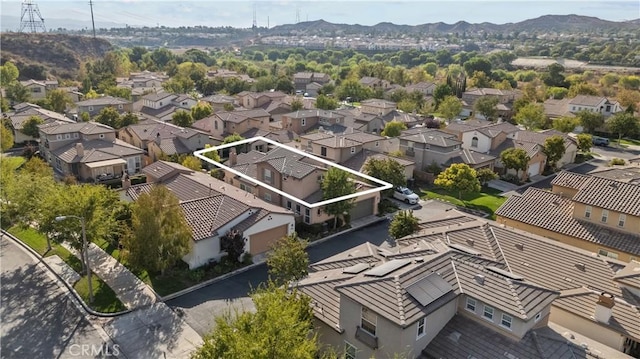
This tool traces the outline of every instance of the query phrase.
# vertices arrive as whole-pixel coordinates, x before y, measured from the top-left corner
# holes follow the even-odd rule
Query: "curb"
[[[263,264],[266,263],[266,258],[260,261],[225,274],[211,279],[182,290],[162,297],[158,295],[159,301],[164,302],[174,299],[210,285],[236,275],[247,271]],[[324,242],[339,235],[345,234],[355,230],[363,228],[368,226],[389,219],[385,216],[379,217],[374,221],[358,227],[353,227],[309,243],[307,247],[311,247]]]
[[[98,312],[90,308],[84,301],[72,286],[68,283],[44,261],[43,257],[38,253],[19,239],[3,229],[1,231],[3,236],[5,236],[35,257],[42,264],[68,289],[69,293],[73,295],[75,299],[83,308],[88,313],[98,317],[107,318],[111,318],[127,314],[134,310],[129,310],[113,313],[104,313]]]

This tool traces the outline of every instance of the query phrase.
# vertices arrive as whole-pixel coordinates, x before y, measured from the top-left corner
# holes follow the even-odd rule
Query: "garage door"
[[[528,176],[531,177],[540,174],[540,162],[536,162],[536,163],[529,166],[528,172]]]
[[[265,252],[269,250],[272,244],[280,238],[287,235],[287,224],[281,226],[250,235],[248,239],[249,241],[249,252],[253,255]]]
[[[373,208],[375,198],[371,198],[363,201],[356,202],[354,208],[350,212],[351,221],[357,219],[373,214]]]

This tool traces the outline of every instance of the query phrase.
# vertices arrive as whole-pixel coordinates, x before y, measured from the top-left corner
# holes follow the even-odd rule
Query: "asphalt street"
[[[103,340],[98,331],[83,315],[66,293],[44,268],[14,243],[2,237],[0,244],[0,258],[2,266],[0,300],[1,343],[0,348],[2,358],[96,358],[96,350],[101,348]]]
[[[181,310],[185,313],[184,318],[189,325],[201,335],[207,335],[214,327],[214,317],[238,310],[245,310],[254,308],[248,294],[251,290],[267,280],[267,266],[263,264],[245,272],[235,275],[190,293],[166,302],[170,307]],[[308,251],[311,263],[316,262],[368,241],[378,245],[386,240],[388,233],[388,222],[385,221],[341,235],[309,248]]]

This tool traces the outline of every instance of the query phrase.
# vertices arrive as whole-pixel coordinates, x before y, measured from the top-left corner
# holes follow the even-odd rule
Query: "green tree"
[[[547,72],[543,74],[542,78],[545,85],[549,86],[558,87],[568,87],[568,84],[563,74],[564,70],[563,66],[559,64],[552,64],[547,67]]]
[[[624,89],[617,92],[616,97],[623,108],[628,108],[631,106],[635,106],[640,103],[640,92],[638,91]]]
[[[477,56],[470,59],[463,64],[466,73],[470,76],[474,75],[475,72],[482,72],[489,77],[491,74],[491,70],[492,66],[490,61],[482,57]]]
[[[528,130],[539,129],[544,128],[547,118],[544,112],[543,106],[535,103],[531,103],[521,108],[518,112],[514,117],[517,123],[524,126]]]
[[[303,109],[304,107],[303,101],[298,98],[295,98],[291,103],[291,111],[298,111]]]
[[[8,87],[11,84],[18,80],[19,75],[19,71],[17,67],[11,62],[7,61],[4,65],[0,66],[0,86],[4,88]]]
[[[213,110],[210,104],[206,102],[202,101],[199,101],[195,106],[191,108],[191,116],[194,122],[207,117],[213,114]],[[188,126],[184,126],[182,127],[186,127]]]
[[[494,96],[483,96],[475,101],[474,106],[474,111],[481,114],[485,119],[492,121],[496,119],[497,111],[497,106],[499,102],[498,98]]]
[[[226,258],[227,258],[234,263],[239,263],[241,259],[240,257],[245,251],[245,244],[247,240],[240,231],[232,230],[223,235],[220,239],[220,250],[226,252]]]
[[[30,97],[30,93],[28,89],[19,82],[15,81],[6,87],[6,96],[11,100],[17,103],[29,102]]]
[[[189,127],[194,121],[193,117],[192,117],[191,113],[185,110],[177,110],[172,116],[172,123],[177,126],[184,127]]]
[[[578,119],[574,117],[570,117],[566,116],[568,117],[563,117],[556,119],[552,121],[552,127],[557,130],[564,133],[568,133],[573,131],[579,124],[579,119]]]
[[[101,96],[93,89],[89,89],[89,91],[85,94],[84,98],[88,100],[89,99],[95,99]]]
[[[319,95],[316,99],[316,100],[315,104],[316,108],[326,110],[335,110],[338,106],[338,102],[336,99],[329,97],[325,95]]]
[[[193,238],[192,231],[184,216],[177,197],[164,186],[156,185],[147,193],[142,193],[132,207],[132,227],[131,234],[123,239],[124,255],[126,259],[134,268],[143,269],[164,274],[165,270],[172,267],[191,250]]]
[[[129,100],[133,99],[132,98],[132,91],[130,88],[113,86],[106,89],[105,89],[104,93],[107,95],[124,99]]]
[[[403,130],[407,129],[407,127],[405,123],[399,121],[393,120],[394,121],[387,122],[381,134],[383,136],[393,137],[397,137],[400,136]]]
[[[586,133],[582,133],[577,135],[577,144],[578,150],[579,150],[584,153],[590,152],[590,150],[593,145],[593,140],[591,135]]]
[[[458,198],[462,200],[462,194],[470,192],[478,192],[481,190],[481,186],[474,169],[463,163],[453,164],[438,175],[434,182],[435,185],[443,188],[449,191],[453,191],[458,192]]]
[[[477,177],[480,182],[482,186],[484,186],[489,182],[493,180],[498,178],[498,176],[492,169],[488,168],[482,168],[476,171],[476,173]]]
[[[640,76],[630,75],[628,76],[622,76],[619,80],[619,84],[622,88],[630,90],[636,90],[640,89]]]
[[[542,151],[547,157],[547,163],[551,168],[555,170],[558,161],[564,156],[566,149],[563,137],[559,135],[556,135],[546,138]]]
[[[275,282],[280,285],[285,285],[299,280],[303,278],[308,274],[309,258],[306,249],[308,242],[298,237],[296,233],[282,237],[272,246],[271,251],[268,255],[267,260],[267,266],[270,274]]]
[[[453,96],[447,96],[440,104],[438,108],[438,112],[446,119],[450,121],[454,119],[459,116],[462,109],[462,103],[457,97]]]
[[[38,126],[44,123],[44,120],[40,117],[35,115],[31,115],[23,124],[23,127],[22,132],[26,135],[35,138],[39,138],[39,130]]]
[[[113,107],[104,107],[98,114],[94,119],[95,121],[114,128],[118,128],[118,126],[120,119],[120,115],[118,111]]]
[[[202,168],[200,159],[194,156],[188,155],[190,156],[187,156],[182,160],[181,165],[195,171],[200,171]]]
[[[405,168],[398,162],[391,158],[381,159],[371,158],[364,164],[363,172],[368,175],[389,183],[395,187],[400,186],[406,186]],[[391,195],[393,191],[393,188],[385,191],[385,195]]]
[[[441,102],[448,96],[450,96],[454,95],[454,94],[450,86],[446,84],[441,84],[435,87],[433,94],[433,98],[436,106],[437,108]]]
[[[592,85],[591,85],[587,83],[580,82],[582,83],[577,83],[570,86],[567,96],[571,98],[575,97],[579,95],[590,95],[594,96],[598,94],[598,90]]]
[[[576,114],[579,121],[585,132],[593,134],[595,131],[604,125],[604,115],[598,112],[594,112],[583,110]]]
[[[59,113],[64,113],[68,105],[72,105],[73,101],[66,91],[59,89],[55,89],[51,90],[48,90],[46,96],[46,100],[52,110]]]
[[[3,152],[5,152],[14,146],[14,137],[12,131],[3,124],[0,124],[0,143],[2,151]]]
[[[331,167],[326,173],[322,185],[322,196],[323,200],[327,200],[336,198],[355,193],[356,189],[355,183],[350,178],[349,173],[336,167]],[[337,226],[337,219],[353,208],[354,202],[353,198],[325,205],[324,210],[327,214],[334,216],[334,230]]]
[[[134,114],[130,112],[127,112],[127,113],[121,116],[117,122],[117,127],[115,128],[123,128],[131,125],[136,124],[139,122],[139,118]]]
[[[640,124],[638,119],[631,114],[626,112],[616,114],[609,119],[607,123],[607,128],[613,133],[618,134],[618,146],[623,136],[628,136],[633,135],[639,132],[640,128]]]
[[[396,239],[404,237],[412,234],[416,232],[419,228],[419,223],[418,218],[413,215],[413,211],[407,210],[402,210],[395,215],[390,223],[389,228],[389,233],[392,238]]]
[[[222,358],[237,359],[246,358],[263,359],[282,358],[313,359],[318,357],[318,350],[319,346],[316,335],[311,334],[313,314],[309,297],[302,294],[295,289],[291,290],[270,282],[266,287],[261,288],[255,291],[250,295],[256,308],[255,312],[249,311],[237,311],[233,314],[227,313],[222,316],[215,318],[215,328],[211,334],[205,337],[203,345],[191,355],[191,359],[205,359]]]
[[[519,170],[525,171],[527,167],[530,160],[530,158],[525,150],[521,148],[510,148],[500,153],[500,160],[503,164],[506,170],[511,169],[516,170],[516,174],[519,178]]]

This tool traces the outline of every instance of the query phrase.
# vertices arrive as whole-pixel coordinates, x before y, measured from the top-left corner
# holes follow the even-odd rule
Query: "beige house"
[[[77,107],[76,112],[79,115],[86,112],[92,117],[98,114],[102,110],[107,107],[111,107],[115,109],[120,113],[133,112],[133,105],[131,101],[125,99],[109,96],[103,96],[94,99],[90,99],[78,102],[76,104]]]
[[[26,81],[21,81],[21,85],[25,87],[29,94],[31,100],[40,100],[46,98],[47,91],[53,90],[58,88],[58,80],[46,80],[40,81],[31,79]]]
[[[54,169],[58,173],[63,176],[72,175],[82,181],[95,182],[110,180],[121,177],[125,174],[132,175],[141,172],[144,151],[116,138],[116,131],[108,126],[93,122],[69,123],[52,122],[54,123],[39,125],[40,139],[39,149],[42,156]]]
[[[381,79],[375,77],[371,77],[365,76],[360,79],[359,83],[374,90],[378,90],[379,89],[383,91],[390,89],[392,85],[389,81]]]
[[[294,87],[296,91],[309,93],[310,96],[315,96],[308,91],[311,90],[317,94],[317,89],[314,85],[320,85],[320,87],[325,84],[329,83],[331,81],[330,76],[324,73],[304,72],[297,72],[293,76]]]
[[[422,222],[419,233],[379,246],[366,243],[312,265],[310,275],[298,283],[298,287],[309,296],[320,341],[349,358],[392,357],[396,355],[411,358],[566,358],[629,358],[640,353],[640,314],[634,300],[618,287],[640,289],[640,275],[633,272],[639,263],[629,265],[613,260],[609,262],[583,251],[540,237],[505,227],[454,210]]]
[[[326,166],[307,157],[296,153],[283,147],[280,147],[266,152],[261,152],[253,150],[247,153],[236,154],[232,152],[226,165],[243,174],[249,176],[269,185],[285,193],[312,204],[322,201],[322,194],[321,185],[324,174],[327,170]],[[301,203],[263,187],[227,171],[225,181],[266,201],[288,209],[298,216],[298,220],[308,224],[321,223],[333,218],[320,208],[310,208]],[[377,215],[377,205],[381,196],[376,192],[355,198],[354,206],[349,214],[353,220],[370,215]],[[356,187],[359,192],[373,187],[365,183],[356,181]]]
[[[44,124],[55,122],[68,123],[74,123],[76,122],[62,114],[44,109],[37,105],[28,103],[27,103],[14,106],[14,111],[5,114],[11,123],[14,137],[14,143],[23,143],[36,140],[36,138],[27,135],[22,131],[24,125],[32,116],[36,116],[41,119],[42,119]]]
[[[364,150],[369,150],[384,153],[392,152],[398,149],[398,139],[388,139],[384,137],[373,134],[361,132],[355,132],[336,134],[321,131],[314,133],[300,136],[300,142],[296,143],[296,147],[300,149],[331,161],[338,163],[342,163]]]
[[[238,100],[241,106],[247,109],[252,109],[260,107],[267,106],[273,101],[282,102],[287,95],[279,91],[271,92],[262,92],[258,93],[254,92],[244,91],[237,94]]]
[[[529,187],[522,195],[511,196],[496,212],[497,222],[537,234],[590,251],[597,255],[628,261],[640,258],[640,185],[589,175],[583,175],[563,171],[558,174],[551,183],[553,187],[551,192]]]
[[[397,109],[397,104],[394,102],[385,100],[377,99],[368,99],[361,102],[361,106],[360,108],[362,113],[380,116],[385,116]]]
[[[259,108],[258,109],[242,110],[237,110],[229,112],[225,111],[216,113],[210,116],[194,122],[191,127],[197,130],[207,133],[215,139],[223,139],[227,136],[236,133],[240,134],[254,128],[268,131],[270,122],[270,114],[263,109]]]
[[[292,131],[300,135],[307,133],[309,131],[318,129],[320,126],[327,127],[344,124],[345,116],[333,111],[314,109],[316,110],[301,110],[282,115],[281,120],[281,128],[283,129]]]
[[[231,186],[204,173],[194,171],[174,163],[159,161],[144,168],[143,173],[147,174],[147,183],[133,186],[125,179],[122,197],[128,200],[135,200],[143,193],[149,192],[154,185],[160,184],[165,186],[178,197],[182,211],[193,232],[193,246],[191,252],[182,259],[193,269],[214,261],[219,261],[226,253],[220,249],[220,238],[232,230],[239,231],[247,239],[244,250],[251,255],[257,255],[268,251],[273,243],[282,237],[291,234],[295,231],[294,215],[280,207],[263,201],[248,193]]]

